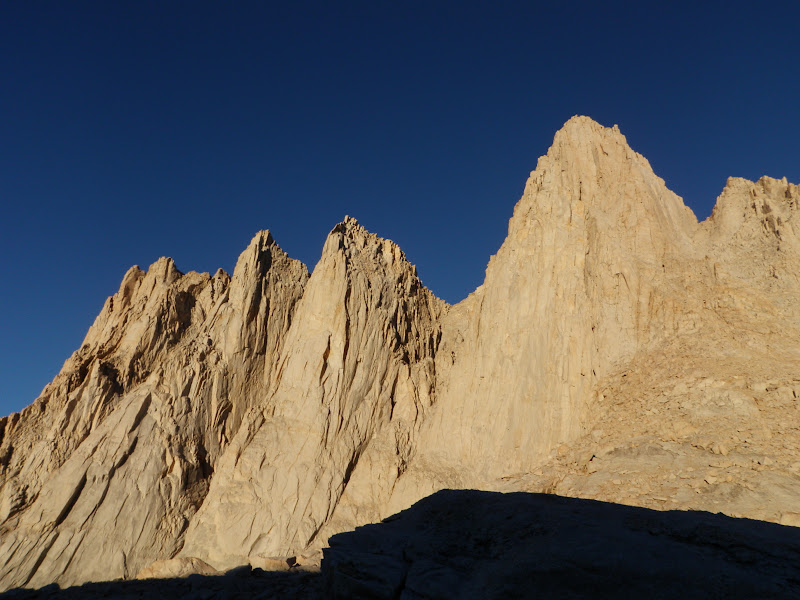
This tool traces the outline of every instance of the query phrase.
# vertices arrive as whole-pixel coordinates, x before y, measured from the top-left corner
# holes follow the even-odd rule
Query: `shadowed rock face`
[[[796,598],[800,591],[800,529],[700,512],[659,511],[549,495],[517,493],[505,494],[467,490],[446,490],[435,494],[379,524],[365,526],[332,537],[321,564],[326,588],[330,598],[396,599],[583,598]]]
[[[97,582],[63,588],[54,583],[36,590],[24,589],[15,589],[0,596],[4,600],[88,600],[112,598],[116,600],[137,600],[152,598],[197,600],[213,598],[221,600],[245,598],[255,600],[322,600],[325,596],[320,573],[296,569],[278,572],[266,571],[246,565],[229,571],[213,574],[192,573],[187,576],[162,577],[157,579],[139,579],[124,581]]]
[[[564,125],[530,177],[509,224],[508,237],[488,266],[484,283],[464,301],[451,308],[424,287],[400,248],[347,218],[330,233],[313,274],[278,248],[268,231],[257,234],[238,261],[233,275],[180,273],[170,259],[161,259],[145,272],[134,266],[104,307],[82,344],[30,408],[0,420],[0,589],[133,577],[156,561],[170,559],[215,569],[267,564],[294,555],[310,560],[332,535],[385,517],[444,487],[556,493],[661,509],[698,509],[800,525],[800,409],[800,303],[799,188],[781,179],[729,180],[711,217],[701,224],[617,131],[577,116]]]

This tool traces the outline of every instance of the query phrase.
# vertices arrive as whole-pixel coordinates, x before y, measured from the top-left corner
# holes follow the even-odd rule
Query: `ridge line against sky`
[[[70,2],[5,3],[0,8],[0,140],[0,195],[5,213],[0,225],[3,337],[0,359],[0,416],[29,405],[76,347],[130,265],[148,266],[160,256],[171,256],[182,271],[230,270],[255,231],[268,228],[284,251],[313,268],[329,230],[348,213],[369,230],[398,244],[417,268],[426,287],[453,304],[480,285],[488,259],[499,248],[529,172],[567,119],[581,113],[608,127],[617,123],[630,144],[702,220],[731,175],[757,181],[763,174],[800,183],[800,116],[800,52],[796,43],[800,2],[775,2],[758,7],[742,2],[671,3],[657,8],[626,2],[578,2],[555,6],[467,2],[349,3],[345,6],[303,1],[292,3],[130,3]]]

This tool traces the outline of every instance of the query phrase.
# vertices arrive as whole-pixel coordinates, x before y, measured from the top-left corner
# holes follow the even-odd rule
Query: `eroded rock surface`
[[[251,412],[221,459],[208,498],[190,526],[182,553],[227,567],[246,561],[248,556],[288,556],[304,551],[328,522],[364,455],[380,454],[379,477],[368,482],[376,491],[367,497],[374,504],[386,497],[411,453],[417,423],[431,403],[434,374],[434,355],[440,334],[437,321],[445,305],[420,284],[413,268],[396,245],[369,233],[350,218],[332,231],[297,309],[283,348],[272,388],[259,410]]]
[[[793,525],[800,525],[800,302],[800,189],[783,179],[729,180],[710,218],[700,223],[618,131],[577,116],[565,125],[531,174],[509,224],[508,238],[488,265],[484,284],[452,308],[425,288],[401,250],[347,218],[331,231],[313,275],[279,249],[268,232],[259,233],[241,256],[233,274],[180,273],[170,259],[161,259],[146,272],[133,267],[62,371],[31,406],[0,421],[0,589],[130,578],[153,565],[224,570],[240,565],[267,565],[293,558],[312,567],[330,536],[388,516],[443,488],[546,492],[660,509],[699,509]]]
[[[293,314],[309,274],[303,265],[283,254],[266,231],[257,235],[240,258],[232,278],[221,271],[214,275],[178,272],[171,260],[161,259],[145,273],[134,266],[126,275],[118,293],[109,299],[80,347],[34,405],[2,421],[0,568],[2,587],[38,587],[53,581],[65,586],[86,581],[131,577],[154,561],[172,557],[181,547],[185,528],[205,498],[217,461],[245,414],[267,388]]]

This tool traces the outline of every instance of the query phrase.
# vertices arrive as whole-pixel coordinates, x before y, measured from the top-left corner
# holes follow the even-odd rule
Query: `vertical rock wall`
[[[381,467],[384,480],[396,475],[410,444],[414,424],[433,394],[435,353],[439,335],[437,320],[445,305],[421,285],[412,266],[395,244],[368,233],[350,218],[332,230],[298,308],[282,352],[271,392],[259,410],[253,411],[222,458],[208,498],[189,528],[182,554],[229,567],[252,558],[297,554],[313,541],[332,514],[364,454],[369,454],[375,437],[397,434],[392,448]]]
[[[631,150],[618,130],[604,128],[584,117],[575,117],[556,136],[553,146],[531,175],[510,222],[507,240],[489,263],[484,284],[451,312],[443,323],[443,342],[437,358],[438,404],[435,414],[426,422],[420,443],[423,478],[440,477],[445,485],[475,485],[486,478],[518,473],[532,468],[557,445],[575,438],[581,432],[596,383],[616,363],[631,357],[654,333],[673,327],[658,314],[664,304],[662,282],[680,257],[695,255],[690,239],[698,225],[691,211],[654,175],[645,159]]]

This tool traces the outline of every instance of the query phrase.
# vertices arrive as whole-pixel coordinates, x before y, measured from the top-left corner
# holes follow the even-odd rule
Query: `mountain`
[[[256,235],[229,274],[180,273],[169,258],[127,272],[117,293],[108,299],[82,344],[30,407],[0,420],[0,589],[132,578],[158,561],[222,570],[245,564],[264,567],[278,556],[313,562],[332,535],[384,518],[443,488],[544,492],[650,508],[703,510],[800,526],[800,303],[800,188],[780,179],[729,179],[710,218],[700,223],[618,131],[576,116],[563,126],[529,178],[511,219],[507,239],[489,263],[483,285],[452,307],[424,287],[400,248],[347,218],[331,230],[314,273],[284,253],[266,230]]]

